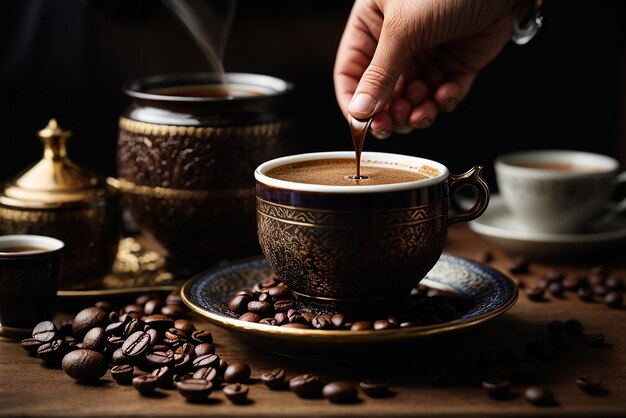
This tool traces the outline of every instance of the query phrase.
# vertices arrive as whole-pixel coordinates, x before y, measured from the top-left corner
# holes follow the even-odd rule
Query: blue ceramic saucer
[[[457,256],[443,254],[435,266],[421,283],[433,288],[452,292],[469,300],[469,308],[452,320],[437,324],[385,330],[348,331],[285,328],[241,321],[227,307],[228,300],[241,288],[250,288],[257,282],[272,274],[271,269],[263,258],[247,259],[199,274],[185,283],[181,291],[184,302],[194,311],[212,323],[235,333],[240,337],[268,350],[285,356],[324,359],[331,355],[334,360],[347,356],[354,357],[360,350],[372,354],[382,349],[386,351],[406,348],[407,344],[422,343],[432,337],[448,335],[470,328],[501,315],[514,305],[518,296],[517,287],[509,277],[491,267]]]

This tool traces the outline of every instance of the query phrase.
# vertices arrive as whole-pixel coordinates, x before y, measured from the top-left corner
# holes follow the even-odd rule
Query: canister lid
[[[43,158],[38,162],[24,170],[6,184],[0,198],[0,204],[8,206],[27,208],[54,208],[90,204],[104,199],[112,193],[117,193],[116,189],[108,185],[106,180],[103,176],[77,165],[67,157],[66,141],[72,135],[71,131],[66,131],[60,128],[55,119],[51,119],[47,126],[37,133],[43,145]]]

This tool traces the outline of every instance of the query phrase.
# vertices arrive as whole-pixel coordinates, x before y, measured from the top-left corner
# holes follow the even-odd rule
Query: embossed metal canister
[[[35,234],[56,237],[66,244],[62,277],[58,287],[63,290],[87,288],[97,286],[102,277],[110,271],[116,255],[120,236],[121,218],[121,195],[116,188],[108,184],[104,177],[77,165],[67,157],[66,141],[72,132],[62,130],[53,118],[46,128],[37,132],[44,146],[44,154],[42,159],[5,184],[0,195],[0,234]]]
[[[132,101],[119,120],[118,157],[118,180],[126,205],[142,232],[152,236],[166,249],[174,264],[195,270],[206,267],[218,259],[238,257],[260,253],[256,234],[255,189],[254,170],[261,162],[292,152],[295,139],[288,98],[294,87],[286,81],[265,75],[232,73],[227,75],[231,95],[220,94],[220,84],[211,73],[192,73],[150,77],[131,82],[124,90]]]

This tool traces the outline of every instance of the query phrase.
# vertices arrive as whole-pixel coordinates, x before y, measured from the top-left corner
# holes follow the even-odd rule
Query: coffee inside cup
[[[244,85],[234,84],[225,85],[217,84],[196,84],[192,85],[187,85],[155,88],[148,90],[148,93],[166,96],[187,97],[209,98],[244,97],[262,96],[268,93],[262,89]]]
[[[280,180],[298,183],[333,186],[356,186],[379,185],[403,183],[423,180],[438,176],[440,172],[436,168],[424,165],[420,166],[403,165],[396,163],[381,161],[361,160],[361,175],[367,178],[355,179],[354,174],[355,159],[345,158],[327,159],[311,160],[282,165],[268,170],[265,174],[269,177]]]
[[[517,162],[511,162],[510,165],[526,168],[555,171],[578,173],[592,173],[605,171],[605,169],[595,166],[553,161],[519,161]]]
[[[28,252],[29,253],[35,253],[49,251],[49,249],[44,247],[25,245],[16,245],[14,246],[0,247],[0,254],[24,253]]]

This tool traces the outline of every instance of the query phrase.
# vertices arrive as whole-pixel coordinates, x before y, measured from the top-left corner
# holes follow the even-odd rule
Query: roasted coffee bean
[[[91,328],[98,327],[106,328],[109,322],[108,313],[101,309],[94,307],[89,307],[80,311],[74,318],[72,326],[73,333],[76,338],[82,339],[84,336]]]
[[[213,338],[211,332],[208,330],[197,330],[192,332],[191,337],[191,342],[192,342],[197,345],[205,343],[211,343],[213,342]]]
[[[231,384],[224,387],[223,390],[224,395],[232,402],[238,404],[247,402],[248,391],[248,387],[246,385],[239,383],[234,383],[236,384]]]
[[[577,292],[578,297],[581,301],[588,302],[593,302],[594,298],[594,294],[592,289],[588,288],[579,288]]]
[[[178,329],[174,328],[169,328],[164,334],[163,342],[168,345],[177,346],[185,342],[186,342],[187,338],[184,332]]]
[[[359,331],[370,330],[374,329],[373,323],[370,321],[355,321],[350,328],[351,331]]]
[[[557,297],[559,298],[563,296],[564,290],[563,286],[559,283],[553,282],[555,283],[550,283],[547,290],[549,291],[552,296]]]
[[[507,265],[508,270],[513,274],[521,274],[528,273],[530,264],[528,260],[523,257],[516,257],[512,262]]]
[[[160,367],[170,365],[174,362],[174,352],[170,349],[166,351],[154,351],[146,354],[146,361],[151,365],[155,367]]]
[[[239,317],[239,320],[249,322],[257,323],[263,318],[258,314],[250,312],[245,313]]]
[[[132,358],[136,357],[145,353],[150,346],[151,338],[149,334],[143,331],[137,331],[128,337],[124,342],[122,346],[123,354],[127,357]]]
[[[209,396],[213,389],[213,384],[203,379],[198,379],[190,378],[176,383],[176,388],[179,393],[188,400],[193,402],[205,400]]]
[[[302,314],[302,313],[295,309],[290,309],[287,313],[288,318],[290,324],[301,324],[308,325],[308,321],[307,320]]]
[[[553,321],[552,321],[547,325],[548,331],[551,335],[556,334],[560,334],[565,332],[565,326],[563,322],[561,321],[555,320]]]
[[[123,385],[127,385],[131,383],[134,371],[134,366],[126,364],[124,365],[117,365],[112,367],[110,372],[113,379],[119,384]]]
[[[144,294],[137,296],[134,302],[135,304],[143,306],[150,300],[153,299],[160,299],[158,295],[156,294]]]
[[[174,353],[179,354],[186,354],[191,356],[193,354],[194,358],[195,356],[195,345],[191,343],[186,342],[177,347]]]
[[[44,321],[37,324],[33,329],[32,334],[32,338],[38,341],[43,343],[52,341],[55,337],[57,332],[57,328],[52,321]]]
[[[105,343],[115,349],[120,348],[126,340],[124,337],[112,335],[107,337],[107,342]]]
[[[603,285],[594,285],[592,288],[594,295],[600,296],[604,296],[609,292],[608,288]]]
[[[96,380],[105,375],[108,369],[108,362],[102,354],[96,351],[88,349],[80,349],[69,352],[62,358],[62,369],[71,377],[78,380],[83,380],[87,381],[92,380]]]
[[[111,312],[114,311],[114,307],[113,306],[110,302],[102,300],[94,303],[94,307],[101,309],[107,312]]]
[[[421,324],[415,321],[403,321],[405,322],[401,322],[399,326],[401,328],[413,327],[414,326],[421,325]]]
[[[620,292],[625,290],[625,287],[623,278],[615,277],[609,277],[606,281],[605,285],[609,290],[614,291],[620,291]]]
[[[128,313],[133,312],[141,314],[143,317],[144,313],[144,308],[142,305],[134,304],[129,304],[131,305],[127,305],[122,309],[122,313]]]
[[[28,338],[23,340],[22,340],[21,344],[23,349],[27,351],[28,353],[32,355],[36,355],[38,349],[43,343],[33,338]]]
[[[537,386],[533,386],[526,389],[524,393],[524,398],[529,402],[536,405],[541,405],[545,406],[554,404],[554,395],[552,391],[548,388]]]
[[[165,389],[170,389],[174,388],[173,379],[173,373],[172,369],[168,366],[163,366],[153,370],[150,375],[156,378],[158,387]]]
[[[273,305],[268,302],[256,301],[252,301],[248,303],[247,308],[249,312],[256,313],[262,317],[266,317],[272,315],[273,315]]]
[[[162,307],[160,312],[161,314],[169,316],[175,320],[178,319],[184,318],[186,315],[186,311],[184,307],[180,305],[176,304],[168,304]]]
[[[563,280],[564,278],[564,274],[560,272],[554,271],[548,271],[542,276],[545,280],[551,283],[554,282],[559,282]]]
[[[301,312],[302,317],[305,319],[306,323],[310,325],[312,321],[315,317],[316,315],[312,313],[308,312]]]
[[[327,329],[331,327],[331,325],[329,321],[322,315],[317,315],[312,319],[311,324],[313,328],[320,329]]]
[[[259,321],[259,324],[267,325],[276,326],[277,324],[276,320],[272,317],[273,318],[264,318]]]
[[[584,336],[584,340],[587,345],[591,347],[600,347],[605,345],[605,335],[601,333],[595,333],[591,334],[588,334]]]
[[[276,325],[280,326],[285,324],[289,323],[288,317],[286,312],[280,312],[275,314],[274,318],[276,321]]]
[[[83,339],[82,344],[82,348],[91,350],[100,351],[103,347],[106,340],[106,334],[104,329],[100,327],[95,327],[88,331]]]
[[[192,322],[187,319],[177,319],[174,324],[174,328],[175,328],[181,331],[186,335],[184,336],[191,336],[194,331],[196,331],[196,329]]]
[[[43,343],[37,350],[37,355],[42,359],[48,363],[52,364],[56,364],[62,359],[65,354],[67,350],[66,346],[63,340],[57,339],[49,342]]]
[[[143,395],[152,394],[158,386],[158,381],[156,377],[148,374],[143,374],[145,375],[140,375],[133,378],[132,381],[133,387]]]
[[[544,279],[539,279],[536,284],[535,287],[539,288],[545,292],[547,289],[548,291],[548,287],[551,283]]]
[[[352,383],[344,381],[335,381],[324,385],[322,392],[323,397],[331,402],[336,403],[352,403],[357,401],[358,397],[358,393],[357,386]]]
[[[389,396],[391,393],[389,390],[389,383],[384,381],[379,380],[369,379],[359,383],[359,386],[361,389],[367,396],[375,398],[380,398]]]
[[[190,355],[186,354],[182,354],[174,353],[174,369],[177,374],[181,374],[190,371],[194,368],[192,360]]]
[[[248,288],[244,288],[237,291],[236,295],[247,295],[253,298],[257,295],[255,293],[252,289]]]
[[[266,372],[261,375],[261,379],[264,384],[271,389],[279,389],[284,386],[286,374],[284,370],[280,368],[275,368],[268,372]]]
[[[539,301],[543,301],[544,299],[544,290],[539,287],[531,287],[525,289],[525,292],[529,300],[537,302]]]
[[[581,376],[576,379],[576,382],[579,388],[586,393],[591,394],[599,394],[601,386],[601,381],[597,378],[586,376]]]
[[[159,313],[164,305],[164,303],[161,299],[157,298],[154,298],[147,300],[144,305],[144,314],[148,316]]]
[[[342,314],[335,314],[331,316],[331,321],[334,327],[338,329],[343,329],[345,324],[345,316]]]
[[[269,288],[268,293],[270,296],[276,300],[287,299],[293,298],[293,296],[291,292],[286,286],[284,283],[279,283],[278,285],[271,288]]]
[[[195,370],[202,368],[208,367],[219,368],[220,359],[217,355],[213,354],[208,354],[196,358],[193,362],[193,366]]]
[[[582,336],[584,329],[582,323],[574,319],[569,319],[564,323],[565,330],[568,336],[576,338]]]
[[[286,328],[305,329],[309,329],[311,328],[308,324],[299,322],[294,322],[296,323],[288,323],[281,325],[281,327]]]
[[[395,327],[389,322],[390,321],[385,320],[378,320],[374,322],[373,326],[375,330],[382,330],[391,329]]]
[[[119,315],[117,312],[113,311],[112,310],[109,314],[108,318],[110,323],[114,323],[119,321]]]
[[[153,347],[155,346],[157,342],[161,340],[161,333],[155,329],[151,328],[147,325],[144,327],[144,331],[148,333],[150,335],[151,339],[150,345]]]
[[[152,328],[163,332],[170,328],[174,327],[174,320],[166,315],[160,314],[155,314],[143,317],[143,322]]]
[[[128,364],[130,363],[130,359],[123,354],[123,351],[121,347],[113,351],[111,358],[111,363],[115,365],[123,365]]]
[[[224,373],[224,381],[227,383],[243,383],[247,382],[250,377],[251,373],[250,367],[246,363],[240,362],[232,362],[227,368]]]
[[[125,325],[123,330],[122,335],[127,338],[132,334],[138,331],[139,331],[143,330],[144,326],[144,322],[137,318],[132,318],[128,321],[127,321]]]
[[[165,300],[166,304],[171,305],[184,306],[184,304],[181,297],[179,293],[172,293],[168,295],[167,296]]]
[[[319,397],[322,386],[317,376],[310,374],[305,374],[292,378],[289,382],[289,387],[292,392],[299,396],[304,398]]]
[[[499,378],[494,377],[483,380],[481,387],[487,393],[487,395],[493,398],[500,399],[508,397],[510,395],[511,381],[506,378]]]
[[[226,361],[220,358],[219,363],[218,369],[218,373],[222,378],[224,374],[229,365],[228,364]]]
[[[295,300],[282,299],[284,300],[278,300],[274,303],[273,307],[275,312],[285,312],[289,310],[294,308],[295,304]]]
[[[196,346],[194,350],[195,357],[199,357],[208,354],[215,354],[215,345],[214,345],[210,343],[203,343],[196,345]]]
[[[579,282],[578,278],[568,277],[563,279],[561,283],[565,290],[570,291],[577,291],[580,286],[580,282]]]
[[[218,371],[216,368],[212,367],[204,367],[199,369],[193,374],[193,378],[196,379],[203,379],[207,381],[212,382],[218,377]]]
[[[105,332],[107,336],[111,336],[113,335],[117,336],[121,336],[123,333],[125,325],[124,322],[118,321],[119,322],[115,322],[111,323],[106,327]]]
[[[227,304],[229,310],[239,315],[243,314],[243,313],[247,312],[247,307],[248,303],[252,301],[253,299],[250,295],[246,294],[237,295],[230,299]]]
[[[494,260],[492,259],[494,258],[492,253],[490,251],[486,251],[486,250],[478,253],[477,258],[478,261],[484,263],[489,263]]]
[[[605,302],[607,306],[613,309],[618,309],[622,307],[623,303],[623,296],[622,294],[615,291],[610,291],[612,292],[607,293],[604,299]]]

